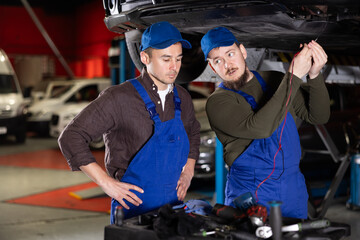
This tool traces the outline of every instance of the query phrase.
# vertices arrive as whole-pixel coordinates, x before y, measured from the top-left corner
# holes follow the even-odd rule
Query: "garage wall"
[[[45,9],[38,7],[33,7],[33,10],[57,47],[73,71],[76,77],[94,77],[109,76],[110,72],[108,65],[108,50],[111,44],[111,39],[119,35],[109,31],[103,22],[104,16],[102,1],[96,0],[90,0],[82,5],[69,9],[58,11],[56,9]],[[21,55],[39,55],[48,56],[49,59],[54,58],[55,66],[54,74],[57,76],[66,76],[66,72],[37,28],[23,6],[0,6],[0,47],[6,51],[12,60]]]

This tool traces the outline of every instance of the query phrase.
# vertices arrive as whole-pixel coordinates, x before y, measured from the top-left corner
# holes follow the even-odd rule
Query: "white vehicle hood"
[[[83,102],[79,103],[72,103],[66,104],[63,106],[59,108],[54,111],[53,110],[53,114],[60,115],[58,116],[69,114],[77,114],[81,112],[90,102]]]
[[[46,111],[56,109],[57,106],[62,105],[62,102],[57,99],[43,99],[45,100],[41,100],[35,103],[29,107],[29,112],[31,112]]]

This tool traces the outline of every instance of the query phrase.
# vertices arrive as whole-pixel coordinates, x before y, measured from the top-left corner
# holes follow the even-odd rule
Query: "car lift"
[[[331,156],[335,163],[341,162],[341,163],[323,200],[318,208],[315,208],[313,204],[309,200],[308,205],[308,215],[309,219],[320,219],[324,217],[333,200],[339,186],[350,164],[351,157],[348,151],[345,155],[341,155],[329,134],[324,125],[315,125],[316,130],[323,142],[328,151],[315,151],[318,153],[327,153]]]

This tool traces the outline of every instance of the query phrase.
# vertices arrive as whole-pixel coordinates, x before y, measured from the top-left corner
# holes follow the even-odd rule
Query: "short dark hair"
[[[144,51],[151,59],[152,55],[153,48],[150,47],[144,50]]]

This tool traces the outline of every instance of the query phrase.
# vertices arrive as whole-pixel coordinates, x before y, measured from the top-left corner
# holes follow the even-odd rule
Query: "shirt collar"
[[[142,70],[141,74],[141,78],[139,78],[140,82],[142,83],[146,90],[151,91],[155,91],[157,94],[158,90],[158,89],[156,85],[146,70],[145,66]],[[171,84],[169,91],[169,93],[173,91],[174,85],[175,84]]]

